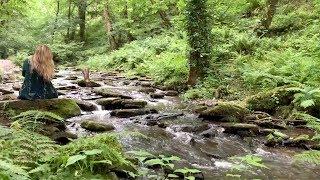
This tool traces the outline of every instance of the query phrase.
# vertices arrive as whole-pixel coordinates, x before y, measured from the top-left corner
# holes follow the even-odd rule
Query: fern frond
[[[318,165],[320,165],[320,151],[314,150],[310,151],[306,151],[300,154],[294,156],[295,161],[297,162],[304,163],[308,163]]]

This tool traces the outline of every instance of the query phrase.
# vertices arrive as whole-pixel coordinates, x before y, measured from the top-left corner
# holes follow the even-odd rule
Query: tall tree
[[[56,30],[58,25],[58,21],[60,10],[60,0],[56,0],[57,6],[56,12],[56,16],[55,20],[54,27],[52,34],[52,42],[54,39],[55,32]]]
[[[114,28],[113,27],[111,14],[108,0],[107,3],[105,5],[103,13],[103,16],[106,30],[108,34],[109,43],[110,47],[111,50],[115,50],[119,48],[119,44],[117,40],[116,36],[114,32]]]
[[[87,0],[79,0],[78,5],[79,24],[80,28],[79,33],[79,37],[81,42],[85,42],[86,23],[87,4]]]
[[[279,0],[267,0],[266,5],[266,12],[261,22],[262,28],[268,30],[270,28],[272,21],[273,18],[276,11],[277,3],[278,5]]]
[[[209,63],[211,56],[212,45],[211,42],[211,31],[209,23],[209,16],[207,8],[207,0],[187,0],[186,13],[187,25],[186,25],[188,37],[188,42],[190,47],[189,58],[189,63],[190,69],[188,81],[188,84],[194,86],[199,78],[203,78],[206,74],[208,70]]]
[[[157,11],[159,15],[162,20],[162,24],[166,27],[171,27],[172,25],[169,18],[168,17],[167,13],[161,9],[157,9],[159,10]],[[151,4],[154,4],[152,5],[156,4],[155,0],[150,0]]]

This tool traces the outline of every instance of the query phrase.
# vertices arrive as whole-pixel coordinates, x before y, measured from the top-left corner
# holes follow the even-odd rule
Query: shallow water
[[[67,120],[69,122],[68,129],[79,136],[90,136],[96,134],[86,131],[80,127],[80,122],[84,120],[93,120],[105,123],[111,123],[116,127],[115,132],[119,134],[119,137],[126,151],[138,150],[142,149],[154,154],[176,155],[183,159],[182,164],[192,166],[202,170],[206,179],[233,179],[226,177],[226,174],[240,174],[242,179],[320,179],[320,168],[313,165],[298,165],[293,162],[293,156],[302,151],[298,149],[276,148],[269,148],[264,146],[261,142],[264,138],[241,138],[234,135],[224,134],[219,126],[213,124],[209,124],[210,128],[216,131],[216,136],[211,138],[204,138],[197,133],[183,132],[180,128],[185,125],[200,126],[208,123],[196,118],[198,117],[190,112],[190,105],[182,103],[178,97],[166,97],[163,99],[157,100],[150,98],[147,94],[137,91],[142,87],[124,85],[125,78],[113,76],[102,76],[102,74],[92,74],[91,79],[96,80],[106,88],[108,88],[115,92],[120,92],[126,95],[129,95],[135,99],[140,99],[148,101],[148,106],[158,109],[161,114],[170,113],[182,113],[185,115],[161,120],[170,125],[164,129],[157,126],[149,126],[142,124],[134,123],[135,120],[144,118],[117,118],[109,116],[111,111],[103,110],[98,105],[98,111],[90,112],[82,112],[82,116],[72,118]],[[81,73],[70,68],[65,70],[59,70],[57,78],[52,81],[56,87],[63,86],[77,86],[77,89],[73,90],[63,91],[66,95],[61,96],[61,98],[73,98],[81,100],[86,100],[95,104],[95,100],[87,100],[100,98],[92,92],[92,88],[79,88],[73,80],[66,80],[66,77],[75,76],[81,78]],[[241,172],[232,171],[235,163],[229,158],[235,156],[243,156],[248,154],[253,154],[261,157],[268,168],[256,169],[251,169]]]

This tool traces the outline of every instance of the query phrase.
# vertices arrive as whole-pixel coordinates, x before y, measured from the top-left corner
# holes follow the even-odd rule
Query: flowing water
[[[118,75],[113,75],[107,76],[101,73],[95,73],[91,75],[91,79],[103,85],[103,88],[107,88],[115,92],[120,92],[131,97],[148,101],[148,106],[158,109],[162,115],[169,115],[161,121],[169,125],[165,128],[161,128],[157,126],[149,126],[143,123],[143,120],[146,116],[131,118],[116,118],[110,116],[110,111],[104,110],[98,106],[98,110],[93,112],[82,112],[81,116],[68,119],[68,129],[79,136],[90,136],[95,134],[85,130],[80,127],[80,122],[84,120],[93,120],[104,123],[111,123],[116,127],[115,132],[119,134],[120,139],[126,151],[138,150],[142,149],[154,154],[175,155],[182,158],[181,166],[191,166],[203,171],[205,179],[233,179],[225,176],[228,174],[240,174],[242,179],[320,179],[320,167],[313,165],[299,165],[293,162],[293,156],[302,151],[298,149],[274,148],[265,147],[262,142],[263,138],[241,138],[235,135],[224,134],[222,128],[215,124],[211,124],[198,119],[196,115],[191,113],[190,109],[191,105],[183,103],[178,97],[166,97],[163,99],[152,99],[147,94],[139,92],[140,87],[136,85],[137,80],[130,81]],[[61,98],[73,98],[88,101],[95,104],[95,99],[101,98],[92,92],[92,88],[81,88],[76,85],[76,81],[66,80],[69,76],[82,77],[81,72],[70,68],[58,71],[57,78],[52,81],[56,87],[65,86],[76,86],[76,89],[63,91]],[[233,160],[229,157],[238,156],[244,156],[248,154],[252,154],[262,157],[264,164],[269,168],[261,168],[257,170],[251,169],[241,172],[236,172],[232,171],[235,165]],[[215,134],[215,137],[205,138],[199,134],[202,132],[192,132],[183,130],[185,126],[199,127],[208,125]],[[173,114],[177,116],[170,116]]]

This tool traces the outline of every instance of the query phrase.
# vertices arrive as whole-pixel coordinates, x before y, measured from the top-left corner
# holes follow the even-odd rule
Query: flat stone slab
[[[33,110],[46,111],[54,113],[62,117],[63,118],[70,118],[76,116],[81,115],[81,111],[80,108],[74,100],[70,99],[52,99],[48,100],[33,100],[35,101],[22,100],[4,101],[0,102],[0,109],[7,111],[12,110],[17,113],[25,112],[26,111]]]

